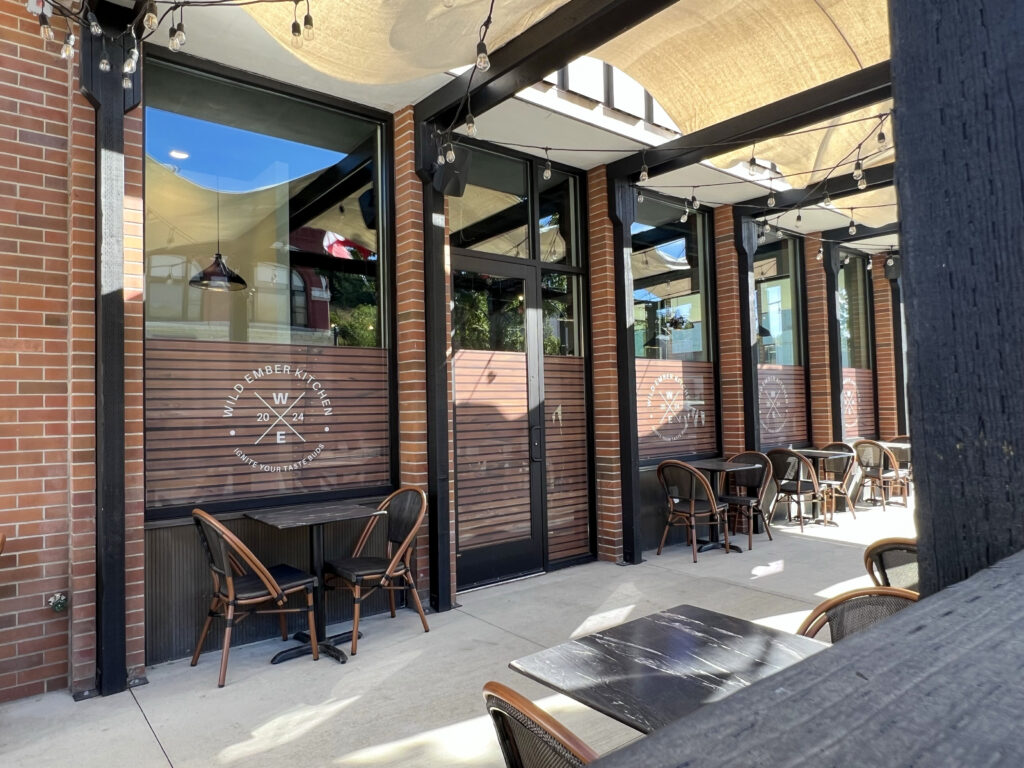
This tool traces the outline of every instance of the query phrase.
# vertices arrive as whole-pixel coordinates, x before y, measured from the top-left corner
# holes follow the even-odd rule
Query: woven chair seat
[[[278,564],[267,568],[270,574],[284,592],[307,586],[316,586],[316,577],[302,570],[286,564]],[[240,600],[248,600],[268,595],[268,591],[262,580],[254,572],[239,576],[235,576],[234,581],[236,598]]]
[[[732,504],[740,506],[752,506],[757,504],[759,500],[757,496],[733,495],[720,495],[717,501],[727,504]]]
[[[705,500],[699,500],[694,505],[693,515],[708,515],[712,513],[712,506]],[[689,515],[689,501],[676,498],[673,497],[673,502],[676,506],[674,513]],[[727,504],[722,502],[720,498],[714,507],[714,512],[719,512],[723,511],[727,508]]]
[[[382,577],[386,572],[391,559],[380,557],[358,557],[326,562],[324,567],[326,572],[336,575],[349,582],[355,584],[372,577]],[[399,561],[391,575],[403,574],[406,570],[404,562]]]
[[[779,482],[779,487],[781,492],[787,494],[811,494],[815,492],[815,487],[813,481],[801,480],[799,481],[791,480]]]

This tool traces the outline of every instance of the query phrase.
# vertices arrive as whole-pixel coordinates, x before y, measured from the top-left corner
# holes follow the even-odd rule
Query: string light
[[[866,269],[869,271],[873,269],[873,261],[868,256],[866,263]]]
[[[686,223],[689,217],[689,209],[683,207],[682,211],[679,219],[680,223]]]
[[[826,190],[822,201],[822,205],[829,208],[833,207],[833,203],[827,190]]]
[[[816,260],[820,262],[821,261],[823,260],[823,248],[819,247],[819,248],[816,255]]]
[[[297,18],[298,12],[298,7],[301,0],[294,0],[293,21],[291,25],[291,46],[295,49],[301,49],[303,44],[302,31],[302,27]]]
[[[131,31],[133,46],[123,64],[122,69],[123,74],[127,75],[131,75],[136,72],[139,55],[137,41],[135,37],[134,30]],[[127,89],[131,88],[130,78],[126,78],[130,81],[126,86],[123,80],[123,87]]]
[[[311,12],[309,0],[306,0],[306,13],[303,22],[304,36],[307,41],[313,41],[315,38],[315,34],[313,18]]]
[[[690,205],[692,209],[696,211],[700,208],[701,204],[696,195],[695,196],[695,192],[691,187],[691,194]]]
[[[122,88],[127,91],[133,89],[133,84],[131,76],[125,73],[122,78]]]
[[[643,192],[638,190],[637,198],[637,202],[639,203],[643,203],[644,201],[644,197]]]
[[[884,148],[887,143],[887,138],[884,130],[879,130],[877,137],[877,141],[880,148]]]
[[[111,64],[106,45],[105,37],[102,42],[101,55],[98,65],[99,71],[106,73],[111,71]]]
[[[767,199],[767,204],[769,208],[775,208],[777,200],[776,199],[773,191],[770,191],[769,197]]]
[[[484,72],[488,71],[490,67],[490,62],[485,41],[482,39],[478,41],[476,49],[477,54],[475,66],[479,71]]]
[[[53,29],[50,24],[47,16],[43,11],[39,15],[40,35],[43,40],[47,42],[52,42],[55,38]]]
[[[453,145],[449,140],[445,154],[445,158],[448,163],[454,163],[456,160],[456,156]]]
[[[65,38],[60,51],[60,57],[65,60],[71,60],[74,56],[74,47],[76,40],[75,34],[70,31],[66,33]]]
[[[857,225],[855,221],[851,218],[849,224],[848,231],[850,235],[855,235],[857,232]]]
[[[800,225],[802,221],[802,212],[798,211],[797,213],[796,220],[796,225]]]
[[[183,21],[183,7],[179,9],[179,20],[175,30],[175,37],[178,43],[179,48],[186,44],[187,38]]]
[[[86,18],[89,25],[90,34],[95,37],[99,37],[103,35],[103,30],[96,17],[93,11],[88,11]]]
[[[546,161],[544,167],[542,174],[542,178],[546,181],[551,179],[552,175],[552,167],[550,159],[548,156],[548,150],[545,150]]]
[[[890,267],[894,265],[894,259],[891,255],[886,260],[885,265]]]
[[[861,160],[857,159],[854,165],[854,169],[852,173],[852,178],[855,180],[859,180],[863,178],[863,168]]]
[[[639,182],[643,183],[649,181],[649,171],[648,166],[646,162],[646,153],[645,150],[642,154],[642,164],[639,176]]]
[[[437,165],[442,166],[446,163],[445,155],[443,150],[443,146],[439,146],[438,150],[438,154],[436,159]]]
[[[154,0],[149,0],[145,7],[145,13],[143,17],[143,25],[147,31],[152,32],[156,30],[159,24],[159,18],[156,4]]]
[[[168,49],[173,52],[176,52],[180,50],[180,44],[176,36],[176,31],[173,22],[173,15],[172,17],[172,22],[169,29]]]
[[[466,123],[466,130],[467,134],[471,137],[477,136],[478,130],[476,124],[475,119],[471,112],[467,114]]]

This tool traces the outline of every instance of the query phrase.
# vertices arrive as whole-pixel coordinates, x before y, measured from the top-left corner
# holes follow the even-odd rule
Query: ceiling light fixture
[[[220,233],[219,229],[220,213],[220,192],[218,187],[217,192],[216,219],[217,247],[212,265],[192,276],[189,281],[189,285],[196,288],[221,292],[228,291],[239,291],[247,289],[247,283],[243,278],[226,265],[220,252]]]

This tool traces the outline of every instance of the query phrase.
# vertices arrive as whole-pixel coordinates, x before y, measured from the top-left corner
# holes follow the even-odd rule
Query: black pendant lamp
[[[220,249],[219,220],[219,187],[217,193],[217,249],[212,264],[191,277],[188,285],[201,289],[217,291],[238,291],[247,289],[247,283],[241,276],[229,268],[224,262]]]

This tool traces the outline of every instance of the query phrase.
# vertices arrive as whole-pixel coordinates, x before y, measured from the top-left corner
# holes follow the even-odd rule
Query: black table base
[[[343,664],[347,662],[348,657],[339,646],[352,641],[352,631],[347,631],[329,637],[318,643],[318,649],[321,654],[328,656]],[[304,631],[299,631],[293,635],[293,639],[300,641],[302,645],[291,647],[278,652],[271,660],[271,664],[277,664],[300,656],[311,655],[312,647],[309,642],[309,633]],[[364,637],[360,631],[359,638]]]
[[[726,549],[724,541],[716,541],[712,540],[704,541],[698,539],[697,544],[697,552],[703,552],[719,548]],[[728,547],[730,552],[741,553],[743,552],[742,548],[730,541]]]

